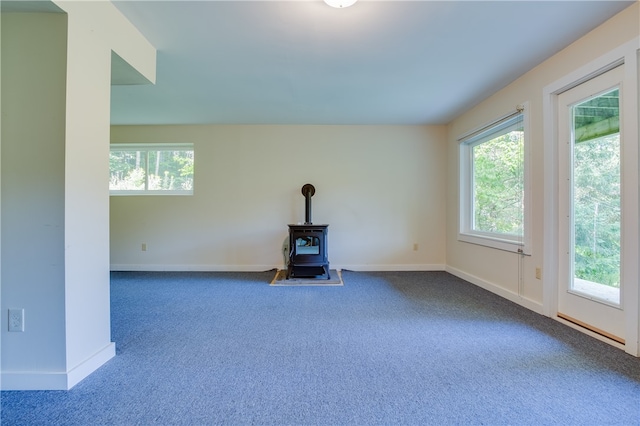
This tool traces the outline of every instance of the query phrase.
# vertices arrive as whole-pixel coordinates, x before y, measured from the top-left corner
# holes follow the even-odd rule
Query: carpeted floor
[[[538,315],[443,272],[390,272],[368,273],[343,271],[344,286],[270,287],[273,273],[112,273],[112,332],[118,355],[70,391],[1,392],[2,425],[246,425],[396,425],[482,424],[487,425],[640,425],[640,360],[550,319]]]

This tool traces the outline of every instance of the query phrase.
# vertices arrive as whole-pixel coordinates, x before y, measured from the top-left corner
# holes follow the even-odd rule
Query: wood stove
[[[302,193],[305,197],[305,223],[296,225],[289,224],[289,256],[287,270],[287,279],[298,277],[313,277],[330,279],[330,274],[327,245],[328,235],[328,225],[314,225],[311,221],[311,198],[315,193],[315,188],[310,184],[305,184],[302,188]]]

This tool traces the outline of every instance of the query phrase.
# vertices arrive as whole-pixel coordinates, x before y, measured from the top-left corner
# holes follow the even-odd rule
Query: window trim
[[[531,247],[530,227],[531,221],[530,158],[530,143],[529,102],[524,102],[518,106],[518,112],[505,115],[470,132],[458,138],[459,146],[459,214],[458,241],[480,245],[501,250],[531,255]],[[472,148],[480,143],[484,142],[483,138],[496,132],[508,128],[513,122],[515,117],[522,114],[522,125],[524,130],[523,175],[524,206],[523,217],[523,235],[519,236],[500,233],[478,231],[473,229],[473,169]]]
[[[110,143],[110,151],[142,151],[146,152],[153,151],[172,151],[176,150],[193,151],[195,156],[195,148],[193,143]],[[190,196],[194,195],[195,181],[194,175],[194,187],[190,190],[148,190],[148,180],[145,178],[145,189],[139,190],[115,190],[109,189],[110,196]]]

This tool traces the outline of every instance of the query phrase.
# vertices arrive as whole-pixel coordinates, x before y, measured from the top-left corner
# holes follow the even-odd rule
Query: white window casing
[[[162,144],[140,143],[134,144],[124,143],[110,144],[110,176],[109,183],[110,195],[193,195],[194,187],[194,147],[192,143],[180,143]],[[161,167],[161,159],[163,155],[172,157],[173,161],[169,160],[170,166]],[[125,158],[121,158],[126,153],[131,153]],[[135,155],[135,164],[130,163]],[[174,155],[179,152],[182,155]],[[152,159],[154,164],[150,164]]]
[[[530,155],[529,138],[530,132],[529,124],[528,101],[518,106],[517,110],[481,127],[458,138],[459,144],[459,169],[460,177],[459,200],[459,220],[458,241],[481,245],[497,249],[526,254],[531,254],[530,233],[530,213],[531,199],[529,179],[529,159]],[[522,128],[523,136],[522,146],[523,144],[521,175],[522,183],[522,218],[521,231],[513,233],[503,232],[496,232],[479,229],[475,223],[475,185],[474,178],[475,174],[473,152],[474,148],[508,133],[518,128]]]

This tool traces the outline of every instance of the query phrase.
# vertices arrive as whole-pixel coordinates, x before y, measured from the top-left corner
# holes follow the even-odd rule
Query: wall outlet
[[[147,245],[146,243],[142,243],[141,246],[141,250],[143,251],[147,251]]]
[[[8,331],[13,332],[24,332],[24,309],[9,309],[8,314]]]
[[[419,250],[419,246],[418,243],[414,243],[413,245],[413,249],[414,251],[418,251]]]
[[[535,278],[537,279],[541,279],[541,269],[540,267],[536,267],[535,270]]]

